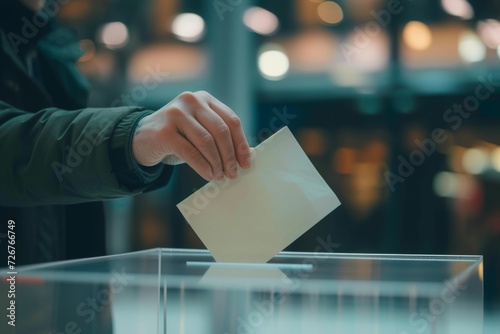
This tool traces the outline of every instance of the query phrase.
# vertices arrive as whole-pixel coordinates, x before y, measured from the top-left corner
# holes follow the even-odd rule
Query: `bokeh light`
[[[127,27],[121,22],[111,22],[104,25],[99,29],[98,33],[97,40],[102,43],[107,47],[111,49],[116,49],[124,47],[128,43],[129,39],[129,33]]]
[[[202,17],[196,14],[192,13],[183,13],[176,16],[173,21],[171,29],[173,34],[179,39],[183,41],[190,42],[195,42],[200,40],[203,36],[205,28],[205,23]]]
[[[484,44],[478,36],[474,32],[467,31],[462,34],[459,39],[459,54],[463,60],[470,63],[479,62],[485,59],[487,53],[486,48]]]
[[[270,35],[274,33],[278,28],[279,24],[279,20],[274,14],[267,10],[260,7],[250,7],[244,14],[243,20],[245,25],[250,29],[255,32],[262,35]]]
[[[463,156],[462,163],[465,171],[470,174],[477,175],[483,173],[488,169],[489,163],[489,158],[488,154],[484,149],[478,148],[471,148],[466,150]]]
[[[340,43],[340,50],[341,56],[336,63],[336,67],[349,67],[368,72],[374,72],[383,70],[388,66],[390,59],[390,42],[386,30],[381,30],[380,32],[372,37],[364,44],[359,44],[360,36],[359,31],[353,31],[348,34],[345,40],[345,43]]]
[[[328,140],[329,139],[326,132],[324,130],[316,128],[305,128],[298,133],[298,140],[302,148],[307,155],[313,157],[320,157],[324,155],[327,150]]]
[[[332,33],[323,29],[308,29],[307,31],[298,34],[290,40],[286,45],[288,56],[290,60],[291,66],[294,70],[305,72],[319,72],[328,71],[335,60],[335,56],[337,51],[337,37]]]
[[[427,49],[431,46],[432,42],[432,33],[430,28],[425,24],[421,22],[417,21],[412,21],[407,23],[403,31],[403,39],[406,45],[411,48],[418,51],[422,51]]]
[[[289,61],[288,57],[282,47],[276,44],[267,44],[262,47],[259,53],[258,60],[258,66],[261,73],[266,79],[273,80],[280,80],[285,76],[289,69]]]
[[[336,173],[341,174],[348,174],[352,173],[355,167],[357,159],[357,152],[354,148],[342,147],[335,151],[333,157],[333,161],[332,159],[334,169]]]
[[[500,22],[492,19],[481,21],[478,22],[477,29],[480,36],[486,46],[492,49],[497,49],[500,45]]]
[[[491,156],[492,167],[498,172],[500,172],[500,146],[492,151]]]
[[[84,53],[79,59],[79,62],[85,62],[90,60],[91,59],[95,56],[96,50],[95,45],[93,41],[88,39],[85,39],[80,41],[80,47]]]
[[[343,20],[344,16],[342,8],[335,2],[331,1],[324,1],[318,5],[317,12],[318,16],[322,23],[333,25],[340,23]]]
[[[441,3],[443,8],[448,14],[459,17],[463,19],[472,19],[474,16],[474,11],[470,3],[466,0],[442,0]]]
[[[434,178],[433,183],[433,187],[434,191],[438,196],[445,197],[455,197],[459,189],[459,174],[450,172],[439,172]]]

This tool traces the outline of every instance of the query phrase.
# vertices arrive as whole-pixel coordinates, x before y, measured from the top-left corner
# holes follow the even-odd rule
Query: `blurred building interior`
[[[485,258],[485,301],[487,305],[500,302],[500,2],[472,0],[334,0],[252,0],[167,0],[71,0],[59,10],[60,21],[78,31],[84,53],[78,64],[92,85],[90,106],[141,105],[155,111],[183,91],[206,90],[232,108],[241,118],[252,145],[256,145],[284,125],[290,128],[313,163],[342,201],[341,206],[287,249],[291,250],[314,251],[318,237],[329,238],[340,245],[338,252],[366,253],[483,254]],[[159,247],[203,248],[202,243],[182,218],[175,205],[206,183],[186,166],[180,166],[168,187],[159,191],[108,203],[108,251],[114,253]]]

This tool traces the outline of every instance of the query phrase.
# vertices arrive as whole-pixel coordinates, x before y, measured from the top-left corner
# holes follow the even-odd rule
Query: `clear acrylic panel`
[[[154,249],[129,254],[24,267],[19,268],[16,278],[16,328],[8,326],[4,320],[0,326],[1,333],[50,333],[56,334],[101,333],[205,333],[209,334],[244,333],[379,333],[410,334],[414,333],[469,334],[483,333],[483,301],[482,256],[384,255],[281,252],[267,264],[215,263],[209,252],[201,250]],[[2,296],[7,294],[8,286],[4,277],[1,284]],[[2,300],[2,310],[8,305]]]

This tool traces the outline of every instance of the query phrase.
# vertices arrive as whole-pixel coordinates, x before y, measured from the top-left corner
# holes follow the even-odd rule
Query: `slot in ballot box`
[[[4,314],[0,333],[100,334],[179,333],[199,334],[268,333],[373,333],[396,334],[429,333],[448,334],[471,334],[483,332],[483,307],[482,256],[392,255],[311,253],[282,252],[265,264],[215,263],[209,252],[204,250],[153,249],[127,254],[23,267],[19,267],[15,276],[15,327],[7,324]],[[2,269],[2,310],[8,315],[9,299],[5,298],[11,286],[8,280],[7,269]]]

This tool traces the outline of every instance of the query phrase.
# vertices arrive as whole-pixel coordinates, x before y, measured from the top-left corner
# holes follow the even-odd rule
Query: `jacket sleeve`
[[[49,108],[33,113],[22,111],[0,101],[0,205],[17,206],[25,206],[55,204],[71,204],[91,201],[111,199],[155,189],[167,183],[171,173],[171,167],[161,165],[147,168],[138,165],[133,158],[131,149],[133,132],[140,119],[152,112],[136,107],[125,107],[98,109],[90,108],[69,111],[55,108]]]

